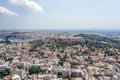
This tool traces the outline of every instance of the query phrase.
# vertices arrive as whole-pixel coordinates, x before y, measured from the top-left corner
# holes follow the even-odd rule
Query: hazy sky
[[[120,30],[120,0],[0,0],[0,30],[5,29],[85,29],[89,30],[100,29],[113,29]]]

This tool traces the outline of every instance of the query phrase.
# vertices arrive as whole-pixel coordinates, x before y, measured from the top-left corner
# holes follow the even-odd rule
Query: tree
[[[29,68],[29,74],[36,74],[43,73],[47,70],[44,70],[39,67],[37,67],[33,66]]]
[[[12,61],[13,59],[13,57],[7,59],[5,56],[5,59],[4,57],[5,61]]]
[[[58,64],[62,66],[63,66],[63,61],[59,61]]]
[[[39,73],[40,67],[30,67],[29,69],[29,73],[32,74],[36,73],[37,75]]]
[[[60,60],[61,57],[60,54],[57,54],[57,56]]]
[[[59,53],[58,55],[57,55],[60,60],[58,63],[59,65],[63,66],[63,63],[66,61],[67,55],[66,53],[62,59]]]
[[[91,57],[88,57],[88,60],[90,64],[93,64],[93,59],[92,61]]]
[[[10,69],[7,68],[6,70],[2,71],[0,71],[0,76],[1,78],[10,74]]]

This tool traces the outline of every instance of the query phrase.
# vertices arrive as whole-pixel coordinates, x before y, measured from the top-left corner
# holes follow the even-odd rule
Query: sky
[[[26,29],[30,30],[55,29],[61,30],[65,29],[74,30],[120,30],[120,0],[0,0],[0,30],[6,30],[19,29],[23,30]]]

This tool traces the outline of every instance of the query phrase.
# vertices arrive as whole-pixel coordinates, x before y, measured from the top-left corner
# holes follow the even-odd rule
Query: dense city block
[[[120,80],[120,38],[115,36],[114,35],[110,37],[108,34],[100,35],[96,33],[79,33],[57,32],[34,32],[26,31],[28,32],[23,32],[3,31],[5,32],[0,32],[0,79],[3,80]]]

